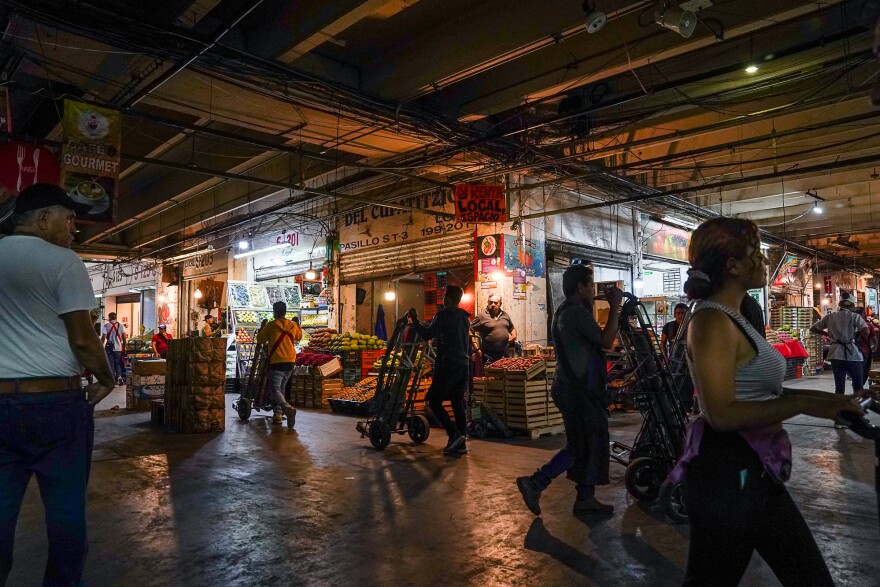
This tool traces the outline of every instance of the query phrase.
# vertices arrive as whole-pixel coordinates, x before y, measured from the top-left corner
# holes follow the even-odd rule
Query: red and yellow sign
[[[497,223],[506,222],[508,218],[504,186],[500,184],[458,184],[455,188],[455,204],[457,220],[464,223]]]

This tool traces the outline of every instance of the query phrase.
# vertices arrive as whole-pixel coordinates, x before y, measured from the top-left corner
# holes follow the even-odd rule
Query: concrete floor
[[[314,585],[680,585],[686,558],[688,528],[665,523],[653,509],[631,500],[623,486],[623,468],[612,463],[612,484],[599,490],[599,497],[616,505],[611,519],[584,524],[569,513],[574,494],[571,482],[560,480],[543,495],[544,518],[534,518],[523,506],[513,479],[545,462],[565,441],[559,437],[527,442],[470,441],[470,455],[459,459],[442,456],[443,433],[434,429],[427,445],[417,446],[398,436],[384,453],[377,452],[354,431],[355,419],[318,411],[300,412],[295,431],[273,426],[262,416],[242,423],[228,407],[225,433],[196,435],[167,434],[150,427],[149,414],[99,411],[89,507],[91,547],[85,576],[89,586]],[[788,424],[795,447],[795,473],[789,486],[811,526],[839,586],[875,586],[880,584],[880,539],[873,482],[872,446],[849,433],[804,416]],[[19,524],[11,586],[40,585],[46,553],[41,506],[35,482],[27,493]],[[629,442],[638,428],[639,415],[614,415],[611,437]],[[778,585],[768,567],[756,556],[742,585]],[[800,381],[796,385],[829,387],[828,376]]]

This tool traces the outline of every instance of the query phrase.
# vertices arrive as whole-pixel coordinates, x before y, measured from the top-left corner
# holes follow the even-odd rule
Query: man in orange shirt
[[[287,305],[283,302],[275,302],[273,306],[274,320],[269,322],[257,335],[257,343],[268,345],[268,350],[270,366],[269,379],[274,399],[276,404],[272,423],[281,424],[285,414],[288,420],[288,428],[293,428],[295,424],[296,409],[288,403],[285,397],[285,388],[291,376],[296,359],[295,343],[302,339],[302,330],[296,322],[286,319]]]

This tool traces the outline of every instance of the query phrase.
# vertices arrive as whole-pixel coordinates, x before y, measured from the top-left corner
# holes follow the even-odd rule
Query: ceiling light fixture
[[[317,276],[317,275],[313,268],[311,260],[308,271],[305,274],[305,279],[308,280],[315,280]]]
[[[203,295],[200,289],[198,288],[197,287],[193,295],[196,300],[202,299]]]
[[[640,272],[636,278],[633,283],[634,289],[639,290],[640,290],[644,287],[645,283]]]
[[[815,190],[809,190],[809,189],[805,192],[805,196],[809,197],[814,198],[815,201],[812,210],[814,214],[823,214],[823,209],[821,203],[825,201],[823,197],[822,199]]]
[[[757,72],[759,68],[755,65],[750,65],[745,68],[745,72],[749,74],[753,74]]]
[[[250,246],[249,242],[246,240],[242,240],[238,242],[238,246],[239,250],[244,251],[249,250]]]
[[[250,250],[246,252],[241,253],[234,255],[234,259],[238,259],[243,258],[267,251],[275,250],[285,248],[292,246],[292,244],[288,242],[285,242],[280,244],[260,249]]]
[[[602,29],[607,22],[607,18],[606,14],[596,9],[594,2],[587,1],[582,5],[583,9],[586,14],[586,18],[585,27],[588,33],[595,33]]]
[[[693,12],[676,7],[672,7],[665,5],[662,11],[655,12],[655,23],[667,29],[675,32],[685,38],[689,38],[693,35],[698,21],[696,16]]]
[[[394,301],[396,298],[396,292],[392,288],[392,282],[389,280],[386,292],[384,294],[384,299],[387,301]]]

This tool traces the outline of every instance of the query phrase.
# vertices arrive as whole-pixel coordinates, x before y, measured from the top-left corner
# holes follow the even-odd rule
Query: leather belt
[[[20,379],[0,379],[0,394],[23,393],[45,393],[67,391],[77,391],[82,389],[82,385],[80,376],[73,376],[69,377],[24,378]]]

